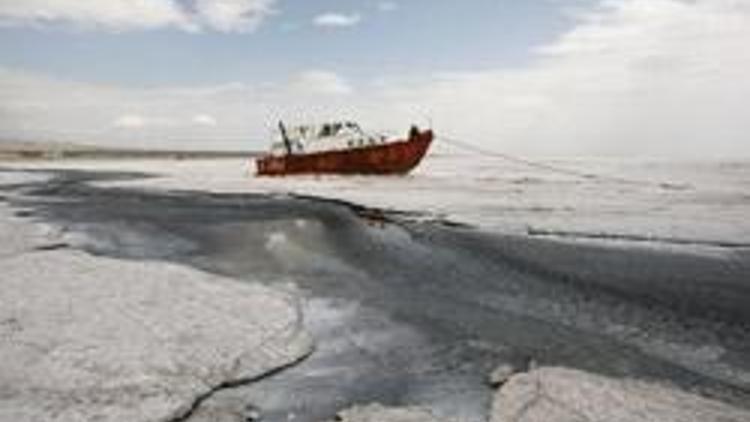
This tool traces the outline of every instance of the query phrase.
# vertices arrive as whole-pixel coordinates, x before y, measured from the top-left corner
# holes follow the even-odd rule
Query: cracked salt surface
[[[744,422],[750,420],[750,412],[732,407],[726,404],[687,393],[666,386],[626,379],[609,378],[565,368],[542,368],[513,376],[497,393],[494,401],[491,422],[620,422],[701,422],[705,421]]]
[[[190,412],[195,401],[226,382],[255,377],[295,362],[311,350],[310,338],[302,328],[295,298],[287,294],[256,284],[241,283],[172,264],[125,261],[95,256],[66,248],[52,251],[38,251],[59,240],[60,232],[42,229],[27,220],[14,217],[10,208],[0,203],[0,353],[0,420],[5,421],[162,421],[175,419]]]
[[[103,258],[91,258],[81,252],[38,252],[3,260],[2,295],[0,302],[0,320],[13,321],[18,328],[2,335],[0,377],[3,381],[3,400],[0,406],[0,419],[18,421],[56,420],[161,421],[185,413],[196,398],[227,381],[248,378],[286,364],[307,353],[307,339],[296,325],[295,309],[280,295],[266,288],[237,284],[166,264],[158,266],[119,262]]]
[[[388,179],[295,179],[264,181],[228,176],[226,162],[204,164],[193,176],[187,163],[170,164],[166,178],[134,182],[155,189],[151,195],[128,189],[113,195],[104,190],[80,188],[58,193],[28,205],[43,219],[53,220],[84,238],[90,235],[106,241],[99,244],[82,242],[78,246],[139,260],[161,248],[161,239],[179,239],[165,247],[176,252],[153,256],[236,278],[293,281],[304,298],[308,328],[321,342],[319,350],[306,362],[255,385],[218,393],[204,404],[222,415],[222,409],[246,409],[249,401],[269,420],[317,420],[351,404],[379,401],[391,406],[422,405],[441,418],[474,421],[486,418],[492,394],[485,379],[495,365],[532,356],[543,365],[567,365],[607,375],[663,380],[735,403],[745,401],[749,370],[746,295],[747,254],[740,250],[717,253],[668,247],[603,249],[574,240],[567,243],[494,234],[493,221],[508,219],[546,220],[550,211],[556,219],[582,210],[535,205],[498,216],[476,207],[477,203],[517,200],[498,196],[506,183],[470,190],[470,183],[446,184],[446,198],[424,187],[440,180]],[[443,201],[438,207],[453,207],[446,199],[461,199],[449,217],[481,211],[480,227],[493,227],[489,233],[405,220],[397,224],[358,218],[344,205],[288,197],[204,195],[198,192],[181,195],[158,193],[168,186],[183,187],[194,178],[198,188],[218,183],[219,188],[271,190],[293,185],[303,191],[386,205],[400,204],[411,210],[422,202]],[[606,193],[611,186],[597,185],[586,189],[604,189],[605,197],[568,223],[591,226],[604,224],[610,232],[622,229],[610,213],[622,201],[625,215],[645,209],[655,192],[629,192],[637,197]],[[727,206],[724,214],[696,229],[710,238],[722,232],[720,227],[737,224],[740,240],[747,227],[734,217],[748,207],[743,201],[729,201],[744,182],[742,174],[732,183],[702,184]],[[697,208],[710,211],[712,204],[701,204],[695,191],[669,191],[663,214],[648,223],[657,226],[677,214],[681,223],[668,229],[678,233],[703,218],[670,201],[698,201]],[[547,204],[560,199],[559,189],[576,198],[581,183],[540,179],[533,183],[513,179],[512,185],[544,187],[545,191],[523,191]],[[183,250],[169,246],[183,244],[195,246]],[[131,248],[110,247],[122,244],[142,245]],[[67,194],[72,203],[57,203]],[[213,180],[206,174],[225,175]],[[433,193],[419,198],[420,191]]]

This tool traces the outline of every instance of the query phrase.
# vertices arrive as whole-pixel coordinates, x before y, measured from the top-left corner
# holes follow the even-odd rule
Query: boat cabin
[[[358,148],[387,142],[384,136],[368,134],[356,123],[351,121],[338,121],[314,125],[302,125],[287,127],[280,123],[279,139],[272,144],[272,155],[300,154],[304,154],[334,150],[342,150]]]

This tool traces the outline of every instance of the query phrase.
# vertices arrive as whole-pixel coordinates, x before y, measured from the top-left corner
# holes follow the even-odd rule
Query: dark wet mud
[[[188,192],[149,192],[132,189],[95,188],[85,183],[104,176],[92,173],[59,172],[53,181],[5,188],[25,193],[24,199],[8,199],[30,218],[56,223],[73,235],[70,245],[93,253],[123,258],[174,261],[210,272],[298,291],[305,299],[305,319],[319,346],[310,358],[299,365],[262,382],[237,389],[217,399],[233,406],[239,401],[257,407],[266,421],[313,421],[329,418],[340,408],[373,401],[394,405],[424,405],[440,415],[470,420],[485,420],[491,395],[486,376],[496,366],[507,361],[521,368],[531,365],[562,365],[619,377],[633,377],[665,383],[749,408],[750,404],[750,251],[744,248],[717,248],[709,254],[667,249],[598,245],[492,233],[461,225],[418,221],[403,213],[367,209],[338,201],[298,197]]]

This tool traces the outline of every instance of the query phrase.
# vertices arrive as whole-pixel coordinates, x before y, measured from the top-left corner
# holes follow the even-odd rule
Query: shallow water
[[[147,192],[134,188],[120,189],[93,187],[83,182],[102,178],[100,174],[59,172],[56,180],[6,188],[25,191],[30,197],[10,201],[30,211],[34,218],[59,224],[69,232],[71,246],[117,257],[176,261],[208,271],[295,290],[306,299],[305,318],[319,345],[314,355],[300,365],[260,383],[237,390],[223,400],[249,402],[261,409],[266,421],[318,420],[354,403],[417,404],[427,406],[437,414],[474,422],[485,418],[491,393],[485,382],[488,372],[504,361],[522,367],[530,364],[571,366],[609,375],[654,379],[744,405],[750,402],[750,269],[750,251],[742,247],[721,249],[721,254],[700,254],[687,250],[554,240],[419,220],[399,213],[377,212],[341,202],[263,194],[209,194],[197,192]]]

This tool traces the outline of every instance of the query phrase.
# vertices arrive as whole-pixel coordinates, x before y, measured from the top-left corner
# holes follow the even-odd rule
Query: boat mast
[[[283,123],[284,122],[280,120],[278,124],[279,126],[280,132],[286,149],[287,155],[291,155],[292,154],[292,150],[291,143],[288,137],[286,129]]]

